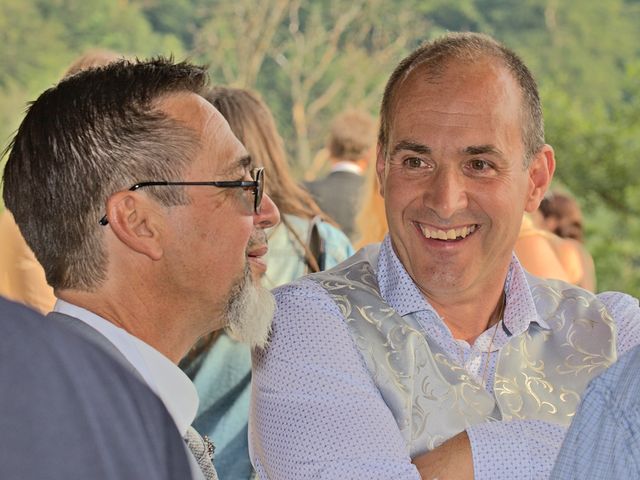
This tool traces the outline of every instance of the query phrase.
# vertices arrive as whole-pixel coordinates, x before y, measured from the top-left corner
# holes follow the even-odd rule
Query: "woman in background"
[[[380,188],[375,167],[375,162],[369,165],[363,190],[363,197],[361,203],[362,207],[356,219],[356,229],[357,239],[356,246],[358,249],[368,244],[381,242],[388,231],[388,226],[385,213],[384,200],[380,193]]]
[[[267,271],[262,284],[270,288],[292,281],[304,274],[329,268],[349,257],[354,252],[347,238],[321,210],[312,198],[292,177],[287,160],[283,141],[277,130],[273,116],[267,106],[257,94],[247,90],[224,87],[217,87],[210,90],[205,96],[227,120],[234,134],[245,146],[252,158],[256,167],[265,167],[266,179],[265,191],[272,199],[281,213],[281,224],[275,227],[269,235],[269,252],[266,257]],[[318,258],[318,251],[312,252],[309,246],[315,226],[324,248],[324,257]]]
[[[354,251],[348,239],[323,213],[308,193],[294,181],[288,166],[282,138],[278,132],[271,112],[258,95],[247,90],[216,86],[204,96],[226,119],[236,137],[244,144],[256,167],[265,167],[266,177],[265,190],[281,212],[281,223],[268,233],[269,253],[265,256],[267,269],[262,278],[263,285],[270,288],[292,281],[306,273],[329,268],[349,257]],[[199,344],[181,365],[196,384],[201,403],[194,426],[201,434],[210,436],[216,442],[216,468],[221,478],[248,479],[253,475],[248,453],[248,415],[250,395],[251,359],[249,348],[224,334],[210,336]]]
[[[543,199],[534,219],[539,227],[548,230],[564,241],[556,243],[556,250],[559,257],[570,277],[572,282],[590,291],[596,291],[596,279],[594,262],[591,255],[584,246],[583,218],[579,204],[574,198],[566,194],[558,192],[550,192]]]

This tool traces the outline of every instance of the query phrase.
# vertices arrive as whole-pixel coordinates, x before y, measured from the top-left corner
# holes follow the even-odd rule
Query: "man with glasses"
[[[143,379],[164,403],[207,478],[215,478],[211,446],[190,428],[199,401],[193,385],[176,365],[200,336],[227,326],[232,335],[256,348],[265,345],[274,308],[271,294],[252,281],[250,271],[251,262],[261,263],[267,247],[264,229],[276,225],[280,217],[274,204],[263,192],[264,172],[253,169],[251,159],[217,110],[199,95],[207,81],[206,71],[201,67],[159,59],[136,62],[121,61],[69,77],[45,92],[31,105],[14,139],[4,173],[4,200],[41,265],[59,301],[47,319],[69,325]]]

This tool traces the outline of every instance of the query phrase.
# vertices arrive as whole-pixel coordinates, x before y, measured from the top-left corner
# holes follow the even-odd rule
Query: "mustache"
[[[268,244],[268,239],[266,233],[263,229],[255,229],[250,236],[249,241],[247,247],[247,253],[256,247],[264,246]]]

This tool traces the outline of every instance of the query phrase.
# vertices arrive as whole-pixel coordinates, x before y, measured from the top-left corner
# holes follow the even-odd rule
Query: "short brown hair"
[[[125,189],[142,180],[176,179],[187,164],[198,141],[194,132],[170,118],[157,108],[157,101],[165,95],[185,91],[199,93],[207,81],[205,68],[161,58],[148,61],[119,61],[100,68],[85,70],[64,79],[58,84],[44,92],[29,108],[10,146],[10,152],[3,176],[5,204],[14,216],[25,239],[44,268],[48,284],[59,289],[92,290],[104,280],[107,259],[103,248],[99,220],[105,212],[106,199],[115,192]],[[174,189],[150,189],[150,193],[166,205],[185,203],[183,191]]]
[[[332,122],[330,132],[328,143],[329,152],[332,158],[340,160],[356,161],[364,157],[368,151],[375,145],[377,124],[374,118],[366,112],[360,110],[350,109],[338,115]]]
[[[544,129],[542,111],[537,87],[534,77],[524,63],[514,52],[487,35],[469,32],[463,33],[450,33],[438,39],[423,44],[400,62],[390,77],[385,88],[380,112],[381,122],[378,140],[385,158],[388,154],[390,134],[393,121],[393,101],[399,87],[412,71],[420,66],[426,67],[428,76],[437,76],[454,60],[470,63],[482,58],[490,57],[500,60],[511,73],[518,84],[522,93],[523,105],[523,115],[522,134],[526,156],[523,160],[526,166],[544,144]]]

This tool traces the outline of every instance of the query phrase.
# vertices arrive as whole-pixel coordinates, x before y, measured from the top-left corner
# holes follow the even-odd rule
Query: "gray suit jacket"
[[[326,177],[315,181],[306,183],[305,186],[311,194],[322,210],[338,223],[343,232],[353,241],[355,234],[355,218],[359,211],[361,205],[362,187],[365,180],[363,176],[355,173],[344,171],[337,171],[331,173]]]
[[[5,479],[136,479],[192,479],[189,456],[185,454],[185,445],[164,405],[126,364],[126,358],[109,351],[113,345],[87,325],[82,327],[79,320],[56,314],[46,319],[25,307],[0,299],[0,437],[0,478]]]
[[[130,373],[144,383],[144,380],[138,371],[126,358],[114,344],[109,341],[106,337],[86,323],[74,317],[57,312],[51,312],[46,315],[46,320],[60,325],[82,338],[95,347],[101,350]]]

